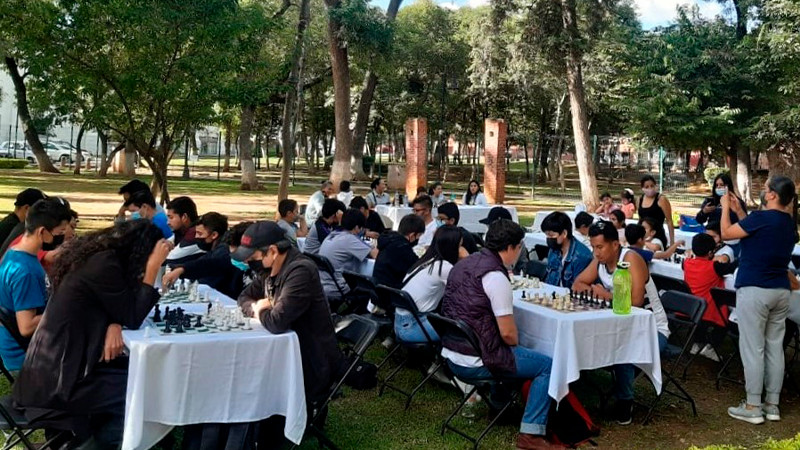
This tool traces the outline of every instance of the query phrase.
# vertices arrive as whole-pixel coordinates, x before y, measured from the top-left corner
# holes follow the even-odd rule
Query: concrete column
[[[414,199],[419,186],[427,186],[427,121],[423,118],[411,118],[406,121],[405,127],[406,141],[406,183],[405,185],[406,195],[409,200]]]
[[[484,175],[483,190],[489,204],[503,204],[505,197],[506,171],[505,157],[507,132],[507,125],[505,121],[501,119],[486,119],[485,123],[484,166]]]

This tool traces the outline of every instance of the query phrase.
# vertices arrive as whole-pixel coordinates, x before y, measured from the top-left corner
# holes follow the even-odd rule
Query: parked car
[[[73,163],[72,162],[74,151],[69,145],[68,143],[63,143],[55,141],[51,141],[47,142],[43,142],[43,146],[50,159],[54,162],[61,162],[65,164]]]
[[[7,158],[26,159],[31,164],[36,164],[36,158],[27,142],[23,141],[6,141],[0,144],[0,157]]]

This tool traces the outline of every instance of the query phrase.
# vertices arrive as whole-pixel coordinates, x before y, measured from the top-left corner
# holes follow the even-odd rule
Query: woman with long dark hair
[[[137,330],[148,313],[159,299],[159,294],[153,287],[159,270],[172,247],[157,227],[148,221],[130,221],[117,224],[113,227],[76,238],[66,244],[62,255],[56,260],[52,273],[53,295],[30,345],[20,376],[14,386],[14,397],[29,419],[53,428],[73,431],[78,441],[93,439],[103,448],[121,443],[127,380],[127,358],[120,358],[123,346],[120,326]]]
[[[641,180],[641,185],[643,194],[640,198],[638,207],[639,217],[649,217],[655,220],[657,227],[662,227],[666,223],[669,231],[668,242],[664,242],[664,246],[669,246],[674,240],[674,224],[672,218],[672,212],[671,205],[667,197],[659,193],[656,181],[654,177],[650,175],[646,175]]]
[[[736,194],[732,180],[728,173],[720,173],[714,179],[713,184],[712,195],[704,200],[699,211],[696,216],[697,222],[701,224],[710,223],[719,223],[722,209],[720,197],[730,194],[739,204],[741,208],[737,208],[737,212],[731,211],[730,216],[731,224],[735,224],[747,215],[746,203]]]
[[[772,421],[781,420],[778,405],[784,377],[784,353],[783,344],[792,283],[794,276],[787,268],[790,262],[793,248],[798,239],[797,224],[797,195],[794,181],[785,177],[772,177],[765,183],[766,191],[764,195],[766,206],[763,211],[755,211],[735,224],[731,224],[732,213],[738,215],[742,212],[739,200],[732,191],[721,197],[721,233],[724,240],[740,239],[741,251],[740,263],[735,283],[737,302],[736,310],[740,337],[739,346],[745,377],[746,400],[741,405],[729,408],[728,412],[731,417],[754,424],[763,423],[765,419]],[[764,389],[766,395],[762,404]]]
[[[450,271],[459,259],[459,250],[462,240],[461,232],[456,226],[445,225],[437,229],[432,242],[423,256],[409,269],[409,274],[405,277],[402,290],[408,293],[414,300],[420,313],[427,313],[437,309],[444,294],[446,284]],[[427,342],[424,333],[409,312],[398,309],[395,314],[395,332],[399,340],[406,342]],[[429,336],[438,341],[438,336],[424,317],[422,321]]]
[[[462,204],[466,206],[478,205],[485,206],[489,205],[486,198],[482,191],[479,182],[474,179],[469,182],[468,188],[466,192],[462,198]]]

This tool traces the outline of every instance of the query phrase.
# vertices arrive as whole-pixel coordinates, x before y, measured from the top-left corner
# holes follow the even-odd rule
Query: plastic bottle
[[[613,294],[612,307],[615,314],[625,315],[630,314],[631,308],[631,275],[629,271],[630,263],[626,262],[618,262],[616,271],[613,276]]]

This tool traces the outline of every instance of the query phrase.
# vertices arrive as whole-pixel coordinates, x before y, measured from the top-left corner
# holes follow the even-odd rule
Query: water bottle
[[[617,268],[613,276],[613,294],[612,307],[615,314],[625,315],[630,314],[631,308],[631,275],[629,271],[630,263],[622,261],[617,264]]]

